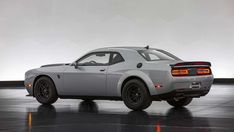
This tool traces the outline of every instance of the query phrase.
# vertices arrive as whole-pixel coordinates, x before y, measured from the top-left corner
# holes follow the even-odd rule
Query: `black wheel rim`
[[[37,96],[42,99],[48,99],[49,98],[50,90],[49,92],[49,87],[50,87],[47,81],[46,80],[42,80],[38,83],[37,88]]]
[[[127,99],[130,103],[135,104],[139,104],[137,103],[141,102],[142,98],[142,94],[139,87],[138,87],[134,85],[133,85],[129,87],[127,91]]]

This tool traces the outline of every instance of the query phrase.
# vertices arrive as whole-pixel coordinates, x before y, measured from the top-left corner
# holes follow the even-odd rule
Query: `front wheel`
[[[192,98],[188,98],[184,97],[186,98],[176,99],[172,99],[167,101],[168,103],[169,104],[175,107],[182,107],[188,105],[190,102],[191,104]]]
[[[147,108],[151,105],[152,101],[149,93],[146,86],[145,85],[141,80],[135,79],[133,79],[129,81],[124,85],[122,93],[122,98],[124,102],[127,107],[133,110],[138,110],[136,111],[142,110]]]
[[[56,89],[53,82],[50,78],[46,77],[42,77],[38,79],[35,84],[34,91],[34,95],[38,102],[42,103],[40,104],[44,104],[46,105],[51,104],[57,101],[58,97]]]

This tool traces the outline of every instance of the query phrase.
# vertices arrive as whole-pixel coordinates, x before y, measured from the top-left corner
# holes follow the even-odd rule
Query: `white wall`
[[[215,77],[220,78],[234,78],[234,0],[0,0],[0,80],[22,80],[24,77],[24,72],[29,69],[38,67],[43,64],[66,62],[71,62],[89,50],[105,46],[149,46],[164,49],[172,53],[185,60],[202,60],[211,61],[213,65],[212,67]]]

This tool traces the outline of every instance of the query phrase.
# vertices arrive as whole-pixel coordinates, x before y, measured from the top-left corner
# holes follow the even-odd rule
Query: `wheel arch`
[[[121,94],[123,90],[123,88],[127,82],[134,79],[138,79],[138,80],[142,81],[147,88],[148,89],[149,89],[144,80],[141,78],[137,76],[133,75],[134,76],[130,76],[126,78],[123,82],[121,86]]]
[[[34,98],[34,90],[35,84],[38,79],[42,77],[46,77],[50,79],[55,87],[57,93],[57,89],[53,79],[52,80],[52,76],[51,78],[50,76],[45,74],[41,74],[41,75],[36,76],[33,82],[33,89],[32,94]]]
[[[130,71],[126,72],[119,80],[118,85],[117,89],[118,87],[118,94],[121,98],[122,91],[124,86],[129,80],[134,79],[138,79],[142,81],[144,83],[148,90],[150,95],[154,95],[156,91],[157,90],[152,89],[154,88],[154,85],[152,81],[149,76],[145,73],[141,71],[135,70]]]

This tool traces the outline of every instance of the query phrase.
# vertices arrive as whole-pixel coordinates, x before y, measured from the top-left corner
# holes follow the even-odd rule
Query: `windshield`
[[[165,51],[161,50],[139,50],[138,52],[142,57],[148,61],[152,61],[163,60],[180,60],[179,58]]]

